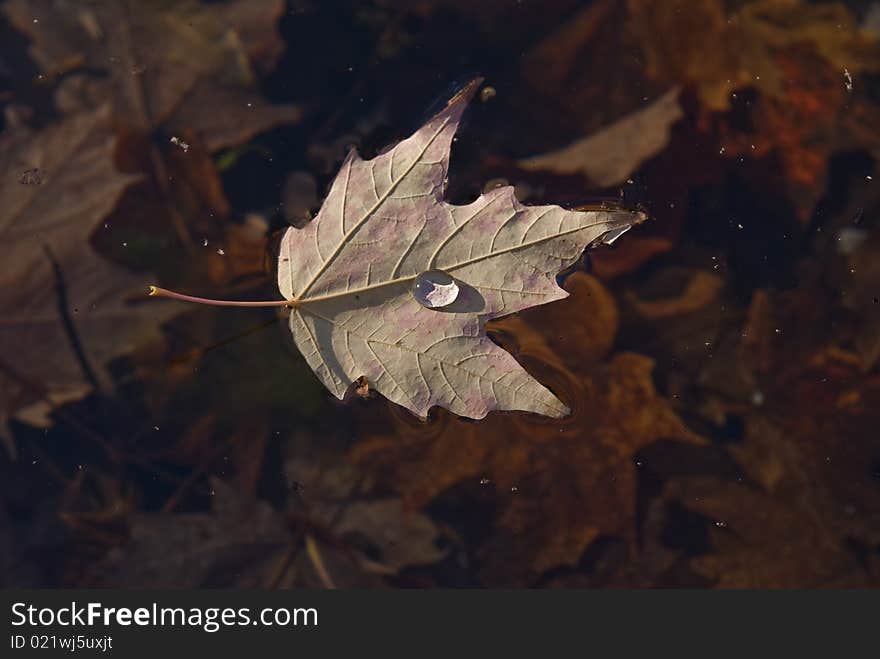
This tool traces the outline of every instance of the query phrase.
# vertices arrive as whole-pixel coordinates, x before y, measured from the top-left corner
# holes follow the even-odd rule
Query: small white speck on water
[[[866,181],[872,181],[873,179],[871,175],[868,175],[865,177]]]
[[[207,238],[203,238],[203,247],[207,247],[208,245],[208,240]]]
[[[514,485],[510,489],[511,493],[515,493],[518,492],[518,487]]]
[[[481,486],[485,486],[490,484],[491,482],[489,479],[484,477],[480,479],[479,483]]]
[[[127,242],[123,242],[122,245],[123,247],[127,247]]]
[[[738,223],[737,226],[740,230],[744,229],[744,226],[740,223]]]
[[[225,255],[225,251],[221,248],[218,248],[217,250],[217,254],[223,256]]]
[[[726,522],[725,522],[721,520],[717,520],[714,524],[717,528],[722,528],[726,527]]]
[[[169,141],[180,148],[186,153],[191,146],[186,142],[176,136],[172,136]]]
[[[760,390],[756,390],[752,395],[751,400],[754,405],[759,406],[763,404],[765,399],[763,394]]]
[[[850,73],[846,67],[843,72],[844,79],[844,83],[845,87],[848,92],[852,92],[853,88],[853,79]]]

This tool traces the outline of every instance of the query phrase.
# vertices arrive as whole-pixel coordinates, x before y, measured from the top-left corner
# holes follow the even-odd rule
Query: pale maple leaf
[[[423,418],[435,404],[462,416],[478,419],[493,410],[523,410],[553,417],[567,416],[569,408],[485,335],[486,321],[568,296],[557,283],[556,274],[574,264],[592,242],[610,243],[646,217],[643,213],[618,210],[573,211],[550,205],[527,207],[517,202],[512,185],[495,189],[460,207],[443,201],[451,144],[465,107],[482,81],[476,78],[448,102],[447,106],[407,139],[367,162],[351,150],[316,217],[302,228],[290,227],[282,239],[278,264],[278,284],[285,301],[253,302],[206,300],[151,286],[151,295],[217,305],[290,307],[289,324],[295,343],[323,384],[341,400],[355,382],[366,385]]]
[[[451,144],[466,105],[481,81],[476,79],[415,133],[385,153],[365,162],[353,149],[344,162],[317,217],[303,228],[290,227],[284,236],[279,253],[278,288],[291,306],[290,328],[299,349],[325,386],[341,399],[353,381],[364,375],[371,386],[388,398],[422,417],[436,404],[464,417],[481,418],[493,409],[530,411],[553,417],[566,416],[568,408],[485,335],[485,321],[568,296],[555,280],[558,272],[574,264],[588,245],[601,239],[608,243],[645,217],[642,213],[615,210],[580,212],[549,205],[528,207],[519,204],[511,186],[494,189],[462,207],[443,202]],[[412,289],[429,272],[450,276],[459,291],[450,304],[436,308],[425,307]]]

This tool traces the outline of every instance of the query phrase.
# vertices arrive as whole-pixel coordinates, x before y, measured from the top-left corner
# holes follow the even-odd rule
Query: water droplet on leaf
[[[459,293],[459,286],[451,276],[440,270],[431,270],[419,274],[413,282],[412,293],[416,300],[425,307],[434,309],[448,306],[457,300]]]

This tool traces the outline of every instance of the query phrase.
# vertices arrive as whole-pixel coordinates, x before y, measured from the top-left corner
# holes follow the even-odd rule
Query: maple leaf
[[[573,212],[556,206],[525,207],[517,201],[510,186],[494,189],[467,205],[457,206],[443,202],[450,147],[466,104],[482,80],[475,80],[414,134],[373,160],[363,161],[354,150],[347,156],[316,219],[302,228],[291,227],[284,236],[280,250],[278,280],[280,290],[291,306],[290,327],[296,344],[322,382],[340,399],[361,375],[384,396],[423,417],[436,404],[463,416],[480,419],[493,409],[524,410],[555,417],[567,415],[568,408],[485,335],[485,321],[568,296],[555,280],[555,274],[574,263],[588,245],[604,237],[614,238],[645,218],[642,213],[618,211]],[[428,273],[438,272],[452,280],[459,293],[449,305],[437,309],[421,304],[413,290]]]
[[[7,249],[0,285],[0,306],[5,310],[0,329],[0,358],[4,367],[0,380],[5,400],[0,405],[6,415],[14,415],[35,400],[35,391],[22,391],[22,381],[36,383],[43,391],[39,397],[54,402],[84,397],[92,385],[82,368],[85,359],[98,379],[106,381],[103,368],[108,360],[129,350],[141,338],[154,331],[175,306],[128,305],[125,300],[141,279],[98,256],[88,242],[96,223],[111,210],[122,193],[137,177],[120,173],[113,167],[114,138],[108,127],[108,107],[97,111],[74,116],[37,134],[23,129],[6,131],[0,138],[0,237]],[[64,305],[79,338],[82,355],[78,357],[70,341],[59,305]],[[61,279],[65,299],[58,300]],[[28,419],[39,421],[39,414]]]

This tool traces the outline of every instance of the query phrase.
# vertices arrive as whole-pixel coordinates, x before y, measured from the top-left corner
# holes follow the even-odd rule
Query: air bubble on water
[[[489,485],[491,481],[487,478],[486,479],[485,477],[480,479],[479,484],[483,486]]]
[[[413,282],[412,293],[415,299],[424,307],[434,309],[445,307],[455,302],[460,292],[459,286],[451,276],[440,270],[431,270],[419,274]]]
[[[225,251],[221,248],[218,248],[217,250],[217,254],[223,256],[225,255]]]

